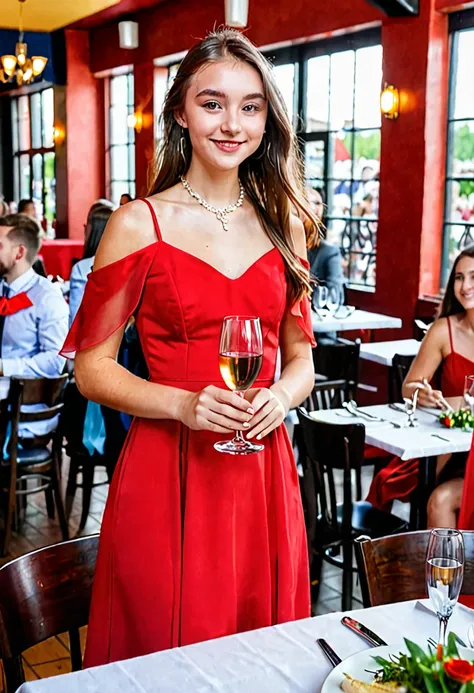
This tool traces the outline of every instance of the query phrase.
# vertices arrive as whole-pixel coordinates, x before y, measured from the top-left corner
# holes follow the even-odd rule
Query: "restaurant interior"
[[[474,475],[474,214],[474,5],[470,0],[240,0],[0,0],[0,275],[0,437],[4,455],[0,463],[0,693],[129,692],[334,692],[344,684],[346,693],[371,693],[377,653],[377,682],[401,693],[467,693],[474,682]],[[184,58],[193,46],[222,25],[244,33],[268,61],[295,136],[304,177],[303,194],[320,227],[321,246],[307,249],[312,288],[307,318],[316,343],[311,350],[314,378],[311,393],[285,410],[284,422],[295,460],[298,507],[284,510],[303,516],[311,616],[279,616],[277,588],[269,621],[218,631],[208,638],[173,636],[169,647],[130,648],[128,657],[108,655],[97,668],[82,668],[99,536],[112,477],[118,483],[122,447],[130,442],[131,412],[116,412],[109,400],[95,403],[91,388],[75,382],[74,361],[57,356],[57,366],[10,366],[33,358],[27,344],[31,328],[58,355],[71,324],[80,326],[85,303],[98,314],[94,329],[101,335],[101,292],[82,294],[107,221],[153,191],[152,166],[168,140],[161,113]],[[12,309],[14,269],[4,264],[5,239],[26,225],[33,218],[40,245],[29,263],[28,245],[19,263],[40,279],[50,311],[42,328],[25,323],[28,310],[39,316],[39,298]],[[124,321],[128,325],[116,359],[134,374],[149,380],[140,346],[140,318],[134,319],[140,296]],[[198,589],[187,603],[190,621],[203,618]],[[143,552],[147,545],[131,530],[141,525],[131,519],[127,541]],[[159,465],[161,451],[150,444],[144,455]],[[168,557],[150,550],[149,561],[166,564]],[[286,571],[275,547],[278,580]],[[207,209],[198,187],[193,202]],[[247,569],[248,594],[257,576]],[[29,284],[18,285],[19,296],[29,296]],[[146,505],[146,487],[155,483],[140,476]],[[127,577],[134,584],[133,564],[129,558]],[[388,661],[401,670],[393,679]],[[199,278],[190,273],[188,292]],[[80,299],[73,292],[82,280]],[[288,591],[298,590],[292,576]]]

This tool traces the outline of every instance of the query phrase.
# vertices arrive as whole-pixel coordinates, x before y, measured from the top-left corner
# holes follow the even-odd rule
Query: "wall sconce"
[[[129,128],[134,128],[137,133],[141,132],[143,125],[143,114],[140,112],[136,112],[127,117],[127,124]]]
[[[248,23],[249,0],[225,0],[225,22],[227,26],[238,28],[245,28]]]
[[[54,126],[53,131],[53,140],[56,146],[57,145],[61,144],[64,142],[65,138],[65,129],[60,124]]]
[[[387,119],[397,119],[399,116],[399,109],[400,103],[399,90],[395,87],[386,83],[381,93],[380,100],[380,106],[381,112]]]

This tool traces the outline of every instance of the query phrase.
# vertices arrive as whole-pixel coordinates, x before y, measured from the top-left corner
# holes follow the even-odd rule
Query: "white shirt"
[[[59,289],[47,279],[39,275],[31,268],[9,285],[8,298],[25,291],[33,305],[14,314],[6,316],[2,340],[2,364],[4,377],[17,376],[51,378],[58,377],[63,372],[65,361],[59,354],[68,332],[68,306]],[[55,429],[57,423],[57,418],[43,422],[21,423],[20,428],[20,437],[41,436]],[[32,411],[44,408],[44,404],[25,407],[24,411]],[[0,289],[3,291],[4,280]]]
[[[70,277],[69,310],[69,321],[71,325],[81,304],[88,276],[92,269],[95,257],[85,258],[76,263],[73,268]]]

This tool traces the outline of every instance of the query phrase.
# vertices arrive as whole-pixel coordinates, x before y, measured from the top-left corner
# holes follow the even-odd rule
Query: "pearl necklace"
[[[228,232],[228,222],[227,215],[230,213],[235,211],[242,206],[244,197],[244,189],[242,184],[239,179],[240,194],[236,203],[235,203],[219,209],[205,201],[200,195],[191,188],[187,180],[182,175],[180,178],[183,185],[186,190],[192,197],[196,199],[199,204],[212,213],[215,214],[216,217],[222,224],[224,231]]]

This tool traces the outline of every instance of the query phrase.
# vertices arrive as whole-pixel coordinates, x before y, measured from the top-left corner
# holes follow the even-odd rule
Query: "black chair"
[[[364,462],[365,427],[361,424],[344,424],[338,425],[319,422],[310,417],[304,409],[298,408],[298,417],[302,431],[306,464],[312,471],[318,514],[314,524],[314,537],[312,541],[311,570],[312,598],[317,597],[323,559],[341,568],[343,572],[342,611],[352,608],[352,582],[354,569],[352,563],[353,543],[355,538],[362,533],[372,537],[383,536],[404,531],[407,526],[405,522],[391,514],[381,511],[364,501],[353,501],[352,486],[352,478],[354,474],[359,473]],[[335,470],[342,472],[342,502],[338,502]]]
[[[346,381],[346,394],[349,399],[354,399],[356,394],[357,387],[359,380],[359,369],[360,339],[355,342],[350,342],[346,340],[338,340],[332,343],[321,344],[312,350],[315,373],[323,375],[329,380],[342,380]]]
[[[26,650],[53,636],[68,632],[69,636],[72,671],[79,671],[82,667],[82,659],[79,629],[88,623],[93,578],[95,569],[99,535],[95,534],[45,547],[17,558],[0,568],[0,659],[3,663],[6,677],[6,693],[14,693],[25,680],[21,654]]]
[[[392,366],[391,373],[393,381],[392,389],[394,401],[399,402],[403,400],[402,391],[403,383],[416,356],[413,356],[395,354],[392,361]]]
[[[65,398],[65,404],[60,423],[61,432],[66,441],[65,451],[70,458],[68,479],[66,488],[65,507],[66,517],[69,521],[77,488],[82,488],[82,506],[78,532],[82,531],[86,525],[89,514],[92,494],[92,489],[98,486],[110,483],[120,451],[126,437],[126,432],[120,420],[120,414],[111,410],[103,408],[106,441],[104,447],[104,454],[100,454],[96,451],[91,455],[83,443],[84,424],[87,410],[88,401],[79,391],[73,378],[68,385]],[[98,467],[105,467],[108,481],[94,482],[95,472]],[[82,481],[77,481],[80,474]]]
[[[25,499],[29,495],[45,491],[48,514],[50,518],[54,517],[55,505],[63,539],[69,539],[68,530],[60,488],[62,445],[61,433],[58,428],[38,444],[27,445],[28,439],[21,441],[19,437],[19,424],[25,422],[44,422],[54,418],[62,411],[64,392],[68,377],[64,375],[54,379],[32,378],[11,378],[9,394],[2,420],[8,420],[11,424],[10,440],[7,445],[8,457],[0,460],[0,488],[3,498],[3,527],[0,526],[0,557],[7,554],[18,497]],[[45,404],[45,408],[31,413],[22,411],[23,405]],[[28,488],[28,482],[31,478],[40,483],[32,488]]]

